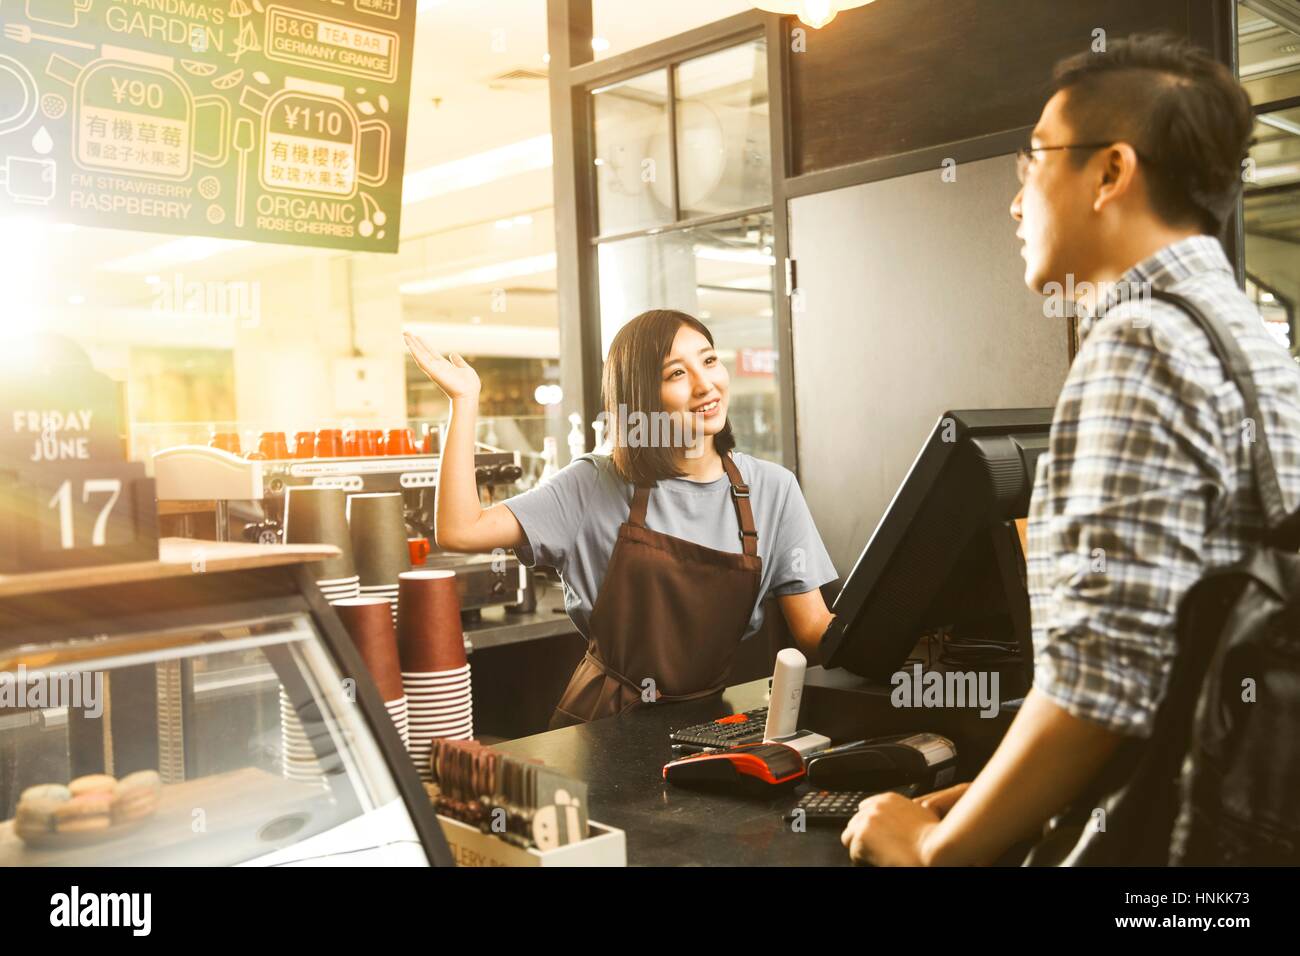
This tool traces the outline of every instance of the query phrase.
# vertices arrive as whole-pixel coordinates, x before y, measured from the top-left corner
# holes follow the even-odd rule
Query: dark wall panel
[[[1193,36],[1209,0],[877,0],[866,7],[845,12],[822,31],[807,30],[807,50],[790,55],[790,108],[794,133],[795,173],[801,174],[1031,125],[1040,112],[1052,67],[1059,58],[1089,48],[1095,28],[1105,29],[1108,39],[1152,29]]]

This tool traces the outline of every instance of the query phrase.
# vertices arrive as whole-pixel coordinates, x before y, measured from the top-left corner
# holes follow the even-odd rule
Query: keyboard
[[[675,730],[670,733],[670,742],[678,749],[689,749],[728,748],[745,744],[762,742],[768,713],[768,707],[760,707],[738,714],[734,714],[711,721]]]

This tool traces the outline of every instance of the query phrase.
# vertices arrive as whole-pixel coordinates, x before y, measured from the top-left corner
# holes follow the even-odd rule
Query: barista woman
[[[764,598],[775,595],[799,648],[814,662],[819,641],[833,620],[818,588],[837,577],[793,474],[778,465],[737,452],[728,418],[729,377],[707,328],[689,314],[656,309],[636,317],[615,335],[604,370],[603,391],[611,453],[577,458],[545,484],[485,510],[481,508],[474,475],[474,439],[480,382],[476,373],[459,355],[442,356],[411,335],[406,340],[418,365],[447,393],[452,407],[436,498],[436,536],[439,547],[468,553],[513,547],[524,564],[554,566],[564,582],[567,611],[589,644],[551,720],[553,728],[621,713],[653,695],[660,702],[696,699],[722,690],[738,644],[762,625]]]

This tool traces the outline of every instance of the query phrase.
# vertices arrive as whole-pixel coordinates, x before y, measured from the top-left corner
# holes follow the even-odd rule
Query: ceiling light
[[[602,52],[609,49],[610,45],[610,41],[604,37],[594,36],[591,41],[591,47],[594,52]]]
[[[1256,117],[1258,122],[1294,135],[1300,135],[1300,124],[1283,116],[1275,114],[1265,114]]]
[[[409,173],[404,177],[402,201],[405,206],[443,195],[474,187],[507,177],[551,167],[553,161],[551,135],[544,134],[535,137]]]
[[[556,265],[556,257],[554,253],[496,263],[447,275],[437,276],[404,283],[398,288],[402,295],[422,295],[462,287],[497,283],[503,280],[553,271]]]
[[[763,11],[785,15],[795,15],[806,25],[815,29],[823,27],[832,21],[838,12],[866,5],[873,0],[754,0],[754,6]]]
[[[194,236],[167,242],[139,253],[105,263],[98,268],[107,271],[132,272],[149,272],[163,266],[194,262],[250,245],[251,241]]]
[[[537,403],[544,406],[551,406],[560,404],[563,398],[563,392],[561,386],[553,384],[544,384],[538,386],[534,392],[534,398]]]

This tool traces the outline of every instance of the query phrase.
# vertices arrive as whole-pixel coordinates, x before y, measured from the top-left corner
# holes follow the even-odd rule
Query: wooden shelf
[[[319,561],[340,555],[339,549],[331,545],[266,545],[238,542],[223,542],[176,538],[162,538],[159,543],[160,557],[155,561],[132,562],[21,574],[0,574],[0,598],[72,589],[88,588],[178,577],[195,573],[194,562],[201,559],[204,574]]]

